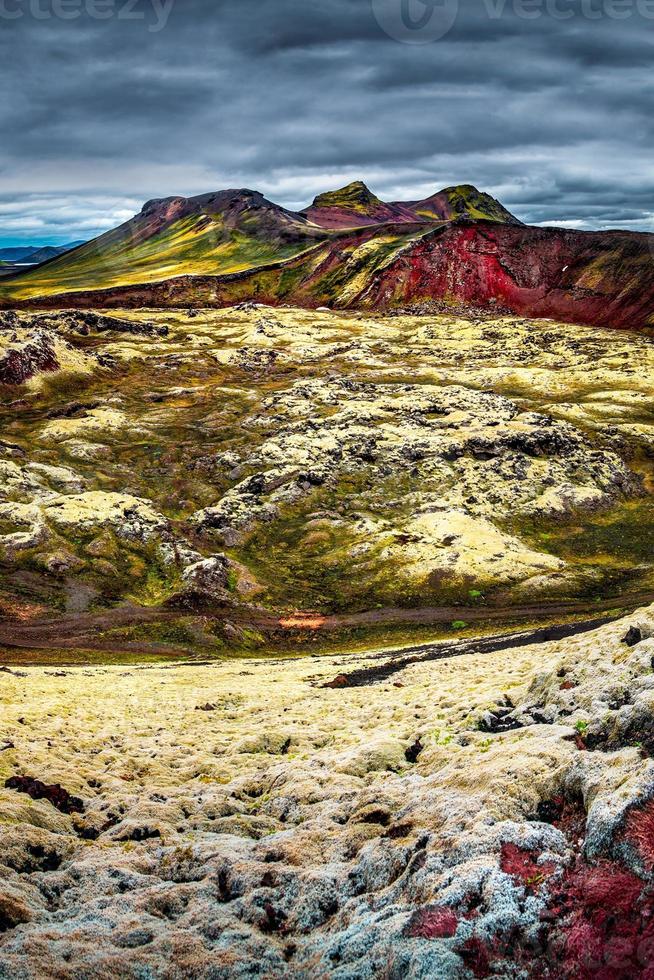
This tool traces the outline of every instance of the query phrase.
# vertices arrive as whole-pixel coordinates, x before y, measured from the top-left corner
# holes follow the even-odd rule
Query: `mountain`
[[[654,326],[654,281],[651,276],[654,235],[618,231],[600,233],[525,226],[496,200],[468,184],[447,188],[422,201],[386,204],[359,182],[319,197],[304,212],[292,212],[247,189],[223,191],[192,198],[176,197],[151,201],[133,219],[93,241],[36,268],[1,276],[0,306],[156,307],[225,306],[248,300],[312,307],[391,309],[432,302],[488,307],[539,317],[610,326],[643,328]]]
[[[377,241],[369,249],[384,256],[395,240],[402,246],[407,243],[406,235],[419,236],[436,225],[470,216],[517,222],[498,202],[468,185],[439,192],[424,202],[385,204],[360,181],[344,188],[318,196],[310,208],[295,213],[272,202],[258,192],[249,189],[227,190],[191,198],[173,197],[148,201],[138,215],[119,227],[61,256],[43,255],[47,263],[3,279],[0,301],[20,301],[54,294],[141,285],[172,280],[181,276],[232,275],[287,261],[310,250],[331,252],[335,239],[355,228],[371,228]]]
[[[23,261],[36,250],[37,246],[27,246],[29,247],[4,248],[0,249],[0,261],[10,263],[19,262]]]
[[[423,200],[395,206],[407,208],[414,214],[416,220],[433,220],[450,221],[459,219],[488,220],[517,225],[523,224],[498,201],[490,195],[480,191],[472,185],[465,184],[447,188]]]
[[[79,247],[86,243],[83,241],[78,241],[62,246],[45,246],[40,248],[36,248],[25,258],[21,261],[33,264],[42,264]]]
[[[122,225],[37,269],[27,271],[5,286],[18,298],[64,291],[155,282],[186,274],[195,275],[234,272],[289,258],[307,249],[324,236],[324,232],[304,217],[272,203],[256,191],[243,189],[222,191],[192,198],[174,197],[147,202],[140,213]]]
[[[343,229],[390,222],[399,223],[445,222],[465,218],[520,224],[519,220],[490,195],[481,192],[472,185],[461,185],[447,188],[422,201],[385,203],[375,196],[363,182],[358,181],[338,190],[317,196],[312,205],[301,213],[313,222],[325,228]]]
[[[42,299],[32,305],[56,307],[220,307],[251,300],[273,305],[283,303],[312,308],[328,305],[338,308],[389,310],[439,301],[456,306],[487,307],[526,315],[619,328],[654,328],[654,281],[650,274],[654,244],[653,235],[624,232],[589,232],[465,221],[425,230],[401,233],[402,226],[374,226],[349,232],[283,262],[220,276],[183,276],[156,283],[56,295]],[[0,299],[8,287],[0,285]]]
[[[302,212],[308,219],[324,228],[341,229],[390,222],[413,222],[419,220],[411,209],[400,204],[387,204],[375,196],[363,182],[356,181],[338,190],[321,194],[314,199],[313,204]]]
[[[85,243],[82,241],[77,241],[61,246],[34,246],[14,247],[4,248],[0,249],[0,262],[12,264],[20,264],[24,263],[37,264],[56,257],[77,247]]]

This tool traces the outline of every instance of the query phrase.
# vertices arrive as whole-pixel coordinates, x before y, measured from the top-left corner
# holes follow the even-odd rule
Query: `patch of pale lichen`
[[[169,962],[171,944],[182,951],[183,971],[197,977],[233,971],[234,962],[274,977],[332,976],[337,948],[358,976],[387,967],[400,975],[408,956],[419,975],[428,976],[439,954],[438,977],[465,976],[465,942],[474,934],[496,952],[498,975],[511,975],[510,957],[499,940],[510,926],[515,943],[526,947],[547,921],[549,886],[533,871],[528,883],[506,872],[506,847],[533,855],[534,866],[555,882],[574,864],[620,854],[633,873],[646,876],[635,848],[624,848],[625,817],[651,799],[651,695],[654,607],[597,631],[557,642],[405,666],[390,678],[364,687],[323,687],[350,668],[373,669],[384,663],[375,651],[349,658],[230,661],[199,665],[34,669],[0,674],[0,892],[5,926],[0,938],[0,971],[7,975],[160,974]],[[68,814],[4,785],[10,777],[28,775],[64,788],[78,799],[83,812]],[[459,938],[409,933],[415,912],[444,906],[462,927]],[[557,803],[576,807],[573,827],[546,816]],[[498,711],[508,712],[520,727],[512,731],[492,730]],[[608,750],[580,751],[591,738],[608,740]],[[622,642],[630,629],[640,637],[634,647]]]

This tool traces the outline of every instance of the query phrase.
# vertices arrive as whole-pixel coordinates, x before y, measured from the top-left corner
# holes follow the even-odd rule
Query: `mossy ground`
[[[618,949],[630,977],[644,976],[641,935],[649,924],[651,907],[651,742],[639,738],[639,725],[651,734],[654,607],[616,623],[565,640],[400,665],[379,654],[197,663],[102,664],[32,668],[0,674],[0,898],[4,917],[0,945],[0,975],[13,976],[155,976],[166,972],[174,948],[176,965],[187,976],[231,975],[234,965],[275,978],[333,976],[343,959],[356,975],[461,977],[484,956],[484,974],[509,977],[516,972],[591,977],[579,937],[609,937],[596,962],[613,963]],[[368,686],[333,686],[334,679],[353,668],[370,679]],[[622,640],[636,626],[645,638],[631,649]],[[605,733],[613,738],[609,752],[589,747]],[[80,802],[72,814],[61,805],[69,793]],[[398,668],[390,680],[378,671],[388,665]],[[27,796],[28,775],[40,781]],[[497,726],[508,715],[517,727]]]
[[[347,626],[330,640],[308,633],[267,639],[272,649],[340,647],[375,642],[403,643],[451,633],[453,622],[468,623],[466,609],[505,609],[505,623],[512,623],[512,609],[530,599],[528,582],[519,598],[502,582],[433,575],[408,577],[385,556],[386,537],[358,551],[368,521],[402,529],[425,496],[456,491],[456,470],[431,472],[422,462],[384,468],[378,462],[343,465],[295,501],[278,503],[274,519],[251,522],[232,542],[199,535],[191,519],[262,468],[257,453],[265,452],[292,418],[294,385],[336,380],[367,386],[372,404],[405,384],[411,393],[458,390],[510,398],[519,411],[569,422],[596,452],[615,451],[641,482],[641,493],[618,493],[598,507],[541,517],[489,510],[494,523],[538,553],[562,558],[569,573],[568,586],[532,596],[543,608],[569,601],[628,604],[629,596],[653,590],[654,510],[651,500],[654,465],[654,349],[648,338],[536,321],[448,316],[370,318],[366,316],[263,309],[254,311],[130,312],[119,316],[169,327],[168,337],[113,334],[72,338],[81,350],[112,355],[114,365],[89,375],[55,374],[17,391],[6,386],[0,392],[1,441],[17,448],[16,463],[66,467],[90,489],[143,498],[203,555],[220,549],[249,569],[259,588],[252,602],[271,611],[316,610],[326,614],[346,614],[385,608],[461,607],[447,624]],[[81,564],[72,574],[45,572],[41,545],[1,559],[0,586],[4,598],[64,611],[84,593],[87,612],[103,612],[127,602],[156,609],[181,587],[181,569],[163,561],[157,543],[125,542],[110,529],[73,533],[59,529],[46,550],[63,550]],[[184,656],[191,650],[239,652],[216,630],[189,631],[182,615],[178,622],[134,627],[112,637],[135,645],[144,640]],[[89,416],[99,409],[120,413],[121,426],[103,431],[88,429]],[[313,403],[313,422],[330,421],[348,406],[319,398]],[[441,419],[426,410],[409,436],[415,440]],[[367,429],[383,437],[390,420],[373,415]],[[483,464],[484,486],[493,488],[493,461]],[[62,427],[63,437],[44,437],[52,424]],[[245,639],[240,648],[246,655],[258,642]],[[27,499],[8,487],[5,500]],[[0,534],[16,528],[3,517]],[[453,416],[451,432],[467,423]],[[297,434],[303,437],[304,416],[298,416]],[[353,535],[353,515],[364,530]]]

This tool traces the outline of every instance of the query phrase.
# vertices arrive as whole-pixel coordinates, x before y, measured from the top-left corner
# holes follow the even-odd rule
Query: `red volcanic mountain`
[[[616,327],[654,327],[654,236],[620,231],[592,232],[525,226],[492,197],[469,185],[447,188],[422,201],[386,204],[360,182],[319,197],[301,214],[282,208],[253,191],[225,191],[190,199],[172,198],[148,203],[139,215],[119,228],[31,271],[3,278],[0,288],[0,305],[11,306],[225,306],[245,300],[315,307],[391,309],[430,301],[507,308],[521,314]]]
[[[385,309],[443,297],[476,307],[499,305],[528,316],[549,317],[565,321],[624,328],[648,328],[654,326],[654,235],[618,231],[594,232],[465,221],[449,225],[423,237],[374,276],[356,300],[362,306]]]

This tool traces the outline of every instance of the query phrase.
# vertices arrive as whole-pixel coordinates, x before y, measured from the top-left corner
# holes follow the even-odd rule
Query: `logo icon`
[[[429,44],[441,39],[448,34],[455,24],[459,9],[459,0],[372,0],[373,13],[379,25],[388,36],[397,41],[409,44]]]

